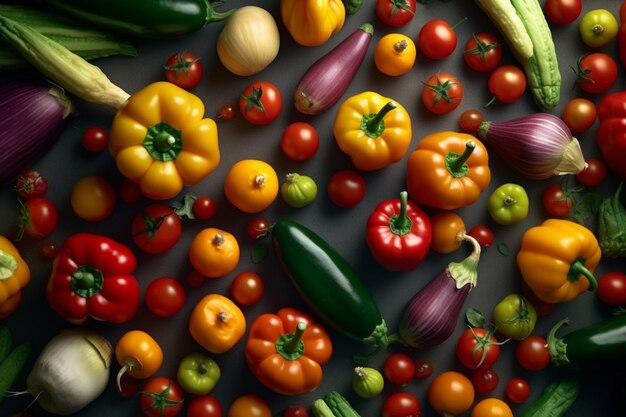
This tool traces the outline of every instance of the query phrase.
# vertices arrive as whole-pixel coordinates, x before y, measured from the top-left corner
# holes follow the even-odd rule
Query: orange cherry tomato
[[[396,33],[392,33],[386,35],[379,40],[374,51],[374,59],[376,67],[383,73],[390,76],[398,76],[404,74],[410,70],[414,65],[416,57],[416,48],[412,39],[403,34]]]
[[[499,399],[495,398],[485,398],[476,404],[471,413],[469,417],[513,417],[512,411],[508,405],[503,401]]]
[[[279,189],[279,180],[275,171],[268,163],[258,160],[247,159],[239,161],[233,165],[227,174],[224,185],[224,190],[227,198],[234,206],[247,213],[256,213],[262,211],[274,202],[277,196]]]
[[[238,397],[233,401],[229,407],[227,414],[227,417],[272,417],[271,409],[267,401],[258,395],[250,394],[246,394]]]
[[[203,347],[210,352],[216,354],[223,353],[231,349],[244,335],[246,328],[246,321],[243,313],[237,305],[229,298],[219,294],[209,294],[201,299],[194,308],[191,314],[188,325],[191,336]]]
[[[151,377],[161,368],[163,361],[163,352],[159,344],[147,333],[141,330],[132,330],[125,333],[117,342],[115,348],[115,356],[118,364],[122,367],[117,375],[117,379],[118,389],[121,389],[121,379],[124,374],[137,379],[143,379]]]
[[[428,397],[429,403],[434,410],[441,415],[449,415],[456,416],[464,413],[470,408],[474,401],[475,393],[471,380],[461,373],[454,371],[447,371],[440,374],[431,382],[428,392]]]
[[[86,221],[99,221],[109,217],[114,208],[116,200],[116,196],[114,188],[106,178],[99,176],[86,176],[77,181],[71,190],[70,203],[73,210],[77,216]]]
[[[206,228],[201,231],[193,238],[188,252],[190,261],[194,268],[201,274],[207,277],[214,278],[218,278],[226,275],[234,270],[239,263],[240,253],[238,242],[235,236],[228,232],[217,228]]]
[[[462,218],[457,214],[451,211],[440,211],[435,213],[431,216],[432,238],[430,247],[433,251],[444,254],[451,253],[458,249],[464,240],[467,240],[466,227]]]

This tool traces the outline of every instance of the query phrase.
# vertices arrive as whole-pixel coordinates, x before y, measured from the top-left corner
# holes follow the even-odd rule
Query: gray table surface
[[[449,262],[467,256],[467,246],[447,256],[432,252],[415,272],[390,274],[377,265],[370,255],[364,237],[366,219],[379,201],[396,197],[405,186],[406,159],[379,171],[363,173],[368,188],[365,198],[358,206],[345,210],[334,205],[326,195],[326,182],[336,171],[353,168],[349,159],[339,150],[332,135],[332,125],[338,104],[321,115],[310,117],[299,114],[292,105],[291,96],[301,76],[309,66],[366,21],[374,24],[375,34],[367,56],[344,98],[369,89],[401,102],[411,114],[413,131],[411,151],[424,135],[443,130],[456,130],[459,115],[468,108],[480,108],[488,100],[487,75],[470,71],[462,61],[462,45],[477,31],[497,32],[494,26],[473,2],[465,0],[418,5],[416,16],[409,24],[396,30],[377,21],[371,0],[356,15],[348,16],[342,30],[321,47],[304,48],[293,42],[279,18],[278,1],[231,0],[226,6],[260,5],[276,16],[282,41],[278,57],[265,71],[250,77],[234,76],[221,65],[214,47],[223,23],[216,23],[184,38],[159,41],[132,39],[140,55],[136,58],[111,57],[96,62],[113,82],[132,94],[152,81],[162,80],[162,65],[170,54],[183,49],[199,55],[206,70],[203,82],[192,91],[204,100],[207,116],[214,117],[223,103],[236,101],[243,88],[252,81],[266,79],[277,85],[284,95],[284,110],[277,120],[264,128],[250,125],[239,115],[230,122],[218,122],[222,160],[217,170],[199,184],[187,190],[216,199],[219,213],[209,221],[185,222],[180,243],[165,255],[151,256],[135,250],[138,260],[137,277],[144,289],[154,277],[168,275],[182,279],[191,268],[187,256],[188,245],[197,232],[208,226],[222,227],[236,235],[241,246],[241,260],[236,270],[224,278],[207,281],[201,288],[187,288],[188,303],[174,318],[157,319],[142,305],[136,317],[124,325],[88,323],[114,343],[126,331],[137,327],[148,331],[164,347],[165,361],[158,375],[173,376],[180,359],[187,353],[201,349],[187,333],[187,318],[196,301],[208,293],[228,294],[230,282],[236,273],[252,269],[265,279],[266,292],[260,303],[243,309],[249,324],[258,314],[289,305],[307,310],[273,256],[256,265],[249,260],[254,244],[245,235],[246,222],[256,215],[244,214],[228,203],[221,188],[229,167],[239,159],[254,158],[271,162],[281,178],[291,171],[313,176],[321,190],[315,203],[303,209],[293,209],[279,199],[261,214],[272,220],[290,218],[311,227],[333,245],[354,267],[373,294],[392,332],[408,299]],[[494,229],[497,243],[506,243],[512,252],[505,257],[492,247],[482,255],[478,285],[470,294],[464,307],[475,307],[488,314],[499,299],[521,289],[521,279],[514,260],[522,232],[545,218],[540,199],[541,192],[547,185],[561,181],[557,178],[543,181],[528,181],[506,166],[495,153],[491,153],[492,182],[474,205],[457,210],[468,227],[485,222]],[[77,219],[69,205],[70,188],[76,181],[86,175],[104,175],[117,187],[122,179],[108,153],[90,154],[80,147],[80,134],[92,124],[109,128],[113,112],[78,100],[80,115],[72,120],[53,148],[33,166],[48,178],[50,189],[48,195],[60,208],[60,223],[51,238],[58,243],[75,231],[102,233],[134,247],[129,232],[131,218],[148,200],[129,205],[119,200],[111,217],[95,224]],[[275,413],[292,404],[306,405],[333,389],[346,395],[363,417],[380,416],[383,399],[394,391],[406,391],[419,398],[425,417],[437,414],[429,406],[426,395],[429,381],[413,381],[402,387],[387,384],[383,394],[369,401],[358,398],[350,386],[353,354],[364,352],[366,347],[330,329],[335,349],[332,359],[325,365],[323,382],[315,392],[295,397],[278,396],[264,387],[251,375],[243,360],[243,340],[227,353],[213,356],[222,369],[222,378],[212,393],[222,402],[225,411],[234,398],[248,392],[266,397]],[[402,77],[392,78],[379,73],[372,60],[375,42],[387,33],[402,32],[416,39],[420,28],[429,19],[442,18],[454,23],[466,15],[469,19],[457,28],[459,45],[452,56],[437,62],[418,55],[415,67]],[[40,241],[26,238],[17,244],[32,269],[32,281],[24,291],[24,303],[16,313],[2,322],[10,326],[16,341],[31,340],[35,349],[31,362],[49,339],[70,325],[51,311],[45,302],[44,291],[51,264],[40,256]],[[623,366],[581,370],[582,395],[567,416],[619,416],[626,382]],[[580,40],[577,23],[552,28],[563,81],[560,103],[552,112],[558,116],[569,99],[581,96],[598,103],[602,96],[588,95],[573,87],[575,76],[570,68],[583,53],[590,51]],[[485,209],[489,192],[507,181],[525,185],[532,205],[528,218],[513,227],[493,224]],[[420,101],[421,82],[437,71],[455,72],[465,86],[465,96],[461,105],[449,115],[435,116],[424,109]],[[524,371],[514,359],[515,343],[506,343],[495,367],[501,382],[491,395],[502,398],[507,380],[518,375],[530,381],[532,391],[530,401],[512,407],[516,415],[526,408],[550,380],[569,371],[551,366],[540,372]],[[539,320],[535,333],[544,335],[551,326],[565,316],[572,318],[567,331],[592,323],[610,314],[593,293],[588,293],[567,304],[557,305],[553,314]],[[278,146],[283,128],[294,121],[308,121],[320,131],[320,151],[310,160],[299,164],[286,158]],[[461,317],[454,335],[442,345],[429,350],[407,350],[395,344],[370,364],[379,368],[387,354],[398,350],[433,362],[435,374],[448,370],[463,370],[455,356],[455,341],[464,329]],[[76,416],[102,417],[107,416],[129,417],[139,415],[138,398],[125,399],[115,394],[113,377],[105,393]],[[18,204],[14,192],[7,185],[0,187],[0,234],[13,237]],[[496,104],[483,111],[488,120],[503,120],[538,111],[528,93],[514,105]],[[600,157],[596,142],[597,125],[578,137],[586,157]],[[32,400],[24,396],[5,399],[0,406],[0,417],[23,410]],[[620,2],[616,0],[585,1],[583,12],[602,6],[617,15]],[[624,269],[623,261],[601,260],[597,273]],[[611,194],[618,181],[611,175],[596,191],[603,196]],[[619,80],[610,91],[625,90],[624,69],[620,66]],[[617,41],[601,49],[617,58]],[[25,371],[14,386],[17,391],[25,386]],[[516,63],[507,49],[502,63]],[[36,406],[29,410],[36,415],[48,415]],[[37,76],[24,72],[14,77]],[[119,370],[115,363],[112,376]]]

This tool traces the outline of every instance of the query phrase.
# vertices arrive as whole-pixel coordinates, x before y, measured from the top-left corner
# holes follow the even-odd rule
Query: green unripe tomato
[[[361,398],[372,398],[380,394],[384,387],[384,379],[382,374],[377,369],[366,367],[355,367],[352,384],[354,390]]]
[[[217,363],[210,357],[200,353],[191,353],[183,358],[179,365],[177,373],[177,379],[180,385],[186,392],[197,395],[205,395],[211,392],[221,377],[221,372]]]
[[[595,9],[587,12],[582,18],[579,24],[579,31],[582,41],[588,46],[596,48],[605,46],[617,36],[619,25],[614,15],[606,9]]]
[[[507,337],[517,340],[521,340],[531,335],[535,327],[537,319],[537,313],[535,307],[525,298],[521,295],[516,293],[512,293],[503,298],[495,307],[492,313],[492,319],[499,333]]]
[[[493,220],[497,223],[504,225],[511,225],[520,222],[528,215],[529,205],[528,195],[525,190],[521,185],[510,183],[505,183],[492,192],[487,202],[487,209]]]
[[[286,181],[281,186],[281,194],[286,203],[293,207],[299,208],[307,205],[313,202],[317,195],[317,186],[314,180],[310,177],[294,173],[290,173],[286,175]]]

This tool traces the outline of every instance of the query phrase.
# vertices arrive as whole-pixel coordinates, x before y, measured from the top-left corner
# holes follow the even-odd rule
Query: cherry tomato
[[[502,44],[498,37],[490,33],[478,33],[473,35],[466,43],[463,50],[463,58],[466,64],[473,70],[479,72],[489,72],[493,70],[500,64],[502,57]]]
[[[459,372],[453,371],[446,371],[435,377],[431,383],[428,390],[428,399],[431,406],[438,414],[455,416],[463,414],[470,408],[474,401],[475,395],[475,391],[471,381],[466,376]]]
[[[413,19],[416,9],[416,0],[377,0],[376,2],[375,9],[377,17],[386,25],[394,27],[399,27],[405,25]]]
[[[430,111],[436,114],[445,114],[451,112],[459,106],[463,98],[463,87],[458,78],[451,74],[443,72],[430,76],[423,84],[421,99],[424,106]]]
[[[203,395],[194,397],[189,403],[186,412],[187,417],[222,417],[223,413],[221,404],[218,399],[213,396],[209,395]]]
[[[170,56],[167,60],[164,67],[166,80],[184,89],[191,89],[199,84],[203,76],[203,67],[198,57],[191,53],[185,51],[183,52],[178,52]]]
[[[411,394],[404,392],[398,392],[390,395],[384,400],[382,408],[382,417],[418,417],[421,415],[421,411],[419,403],[416,397]]]
[[[470,417],[513,417],[512,411],[508,405],[503,401],[497,398],[485,398],[477,403],[472,410]]]
[[[140,407],[146,417],[174,417],[178,415],[182,408],[184,397],[182,389],[176,381],[167,377],[153,377],[144,385],[139,397]]]
[[[606,177],[607,173],[607,169],[605,164],[602,160],[596,159],[589,159],[585,161],[585,166],[584,170],[575,176],[576,180],[581,184],[585,186],[590,187],[596,186],[603,182]]]
[[[492,368],[483,368],[475,371],[472,375],[471,380],[476,392],[483,394],[489,393],[495,390],[499,382],[499,377],[496,371]]]
[[[466,234],[466,228],[463,220],[457,213],[450,211],[439,211],[431,215],[432,238],[430,247],[433,251],[444,254],[451,253],[458,249],[462,243]]]
[[[328,183],[328,195],[332,202],[341,207],[348,208],[355,206],[361,202],[365,195],[366,185],[364,179],[358,172],[350,170],[344,170],[336,173],[331,177]]]
[[[281,137],[281,146],[282,150],[287,157],[296,161],[304,161],[309,159],[315,155],[319,148],[319,136],[317,131],[314,126],[304,122],[295,122],[287,126],[284,130]]]
[[[138,184],[129,179],[124,178],[120,186],[119,192],[121,200],[127,204],[131,204],[137,202],[141,199],[143,195],[140,188]]]
[[[430,361],[426,360],[420,360],[415,362],[415,376],[418,380],[422,380],[427,378],[431,376],[433,372],[433,367]]]
[[[23,202],[18,215],[18,222],[19,230],[17,240],[20,240],[23,234],[36,238],[41,238],[49,236],[57,228],[59,214],[56,205],[50,200],[44,197],[30,198]]]
[[[393,353],[387,356],[383,364],[383,374],[388,381],[394,384],[403,385],[412,380],[415,374],[415,364],[411,357],[403,353]]]
[[[582,0],[545,0],[544,9],[545,17],[552,23],[559,25],[566,25],[575,21],[579,16],[582,10]]]
[[[249,306],[257,303],[262,298],[264,291],[264,282],[261,276],[254,272],[245,271],[247,272],[242,272],[236,275],[233,280],[230,287],[230,291],[233,299],[238,303],[245,306]]]
[[[227,413],[227,417],[272,417],[271,409],[266,400],[259,396],[254,394],[245,394],[236,398],[230,405]]]
[[[473,226],[467,234],[477,240],[482,249],[486,249],[492,246],[494,242],[494,234],[492,229],[485,225],[482,224]]]
[[[499,357],[500,353],[500,347],[498,341],[490,332],[483,328],[471,328],[464,331],[459,338],[457,342],[456,349],[457,357],[464,366],[471,369],[489,368],[493,366]]]
[[[519,404],[525,402],[529,398],[530,394],[530,385],[526,379],[520,378],[512,378],[507,384],[505,388],[505,396],[507,400],[511,403]]]
[[[44,242],[41,247],[41,252],[43,256],[47,259],[54,259],[58,254],[60,249],[56,242],[49,240],[45,242]]]
[[[561,118],[571,131],[573,133],[581,133],[586,131],[592,127],[596,120],[597,112],[595,104],[591,101],[585,98],[576,98],[569,101],[564,107]]]
[[[212,218],[216,213],[217,209],[217,205],[215,201],[209,197],[205,196],[201,196],[196,199],[193,204],[192,209],[194,215],[197,219],[204,220],[208,220]]]
[[[560,217],[566,216],[574,207],[574,202],[571,197],[566,196],[560,184],[553,184],[548,186],[543,190],[541,198],[544,210],[551,216]]]
[[[160,317],[169,317],[174,315],[180,311],[185,304],[186,296],[184,288],[176,278],[168,277],[160,277],[153,280],[146,289],[144,297],[147,308],[154,314]]]
[[[626,274],[619,272],[607,272],[598,279],[598,287],[596,293],[599,299],[604,303],[610,305],[626,304]]]
[[[461,114],[459,118],[459,126],[463,132],[471,134],[475,134],[478,129],[480,125],[484,120],[484,115],[479,110],[475,109],[468,109]]]
[[[377,43],[374,52],[374,62],[378,70],[387,75],[392,76],[400,76],[406,73],[413,68],[416,58],[416,48],[415,44],[411,38],[401,33],[391,33],[382,37]]]
[[[131,231],[133,240],[138,247],[143,251],[150,254],[160,254],[170,249],[179,241],[182,231],[182,226],[179,218],[172,208],[166,205],[158,203],[153,203],[146,206],[134,216],[131,225]]]
[[[284,411],[283,416],[284,417],[309,417],[309,415],[308,411],[305,407],[301,406],[290,406]]]
[[[587,93],[596,94],[603,93],[612,87],[616,81],[618,76],[618,68],[614,59],[608,54],[601,52],[597,52],[584,55],[577,61],[577,78],[576,82],[579,88]]]
[[[37,171],[31,170],[26,170],[19,175],[16,181],[15,188],[19,196],[25,199],[40,197],[44,197],[48,189],[48,184],[46,179],[42,174]]]
[[[244,118],[250,123],[256,125],[267,125],[276,119],[282,111],[282,97],[278,88],[270,82],[266,81],[256,81],[245,87],[239,99],[239,109]]]
[[[108,135],[105,129],[95,126],[93,126],[86,129],[83,133],[81,139],[81,143],[84,148],[88,151],[93,152],[101,152],[107,147],[108,143]]]
[[[547,342],[545,338],[537,335],[532,335],[518,342],[516,349],[516,358],[519,364],[525,369],[533,371],[538,371],[547,367],[551,359],[547,346]]]
[[[507,64],[497,68],[489,75],[488,86],[489,91],[493,96],[492,100],[485,105],[485,107],[489,106],[493,101],[497,101],[505,103],[513,103],[522,97],[526,91],[527,83],[526,75],[518,66]]]
[[[116,195],[113,187],[107,179],[101,176],[85,176],[75,183],[71,191],[70,201],[72,209],[77,216],[86,221],[100,221],[110,216],[114,208],[116,200]]]
[[[220,107],[217,117],[217,119],[221,120],[225,120],[228,121],[234,119],[235,115],[235,108],[232,104],[228,103],[226,103]]]
[[[579,22],[579,32],[582,40],[587,46],[594,47],[603,47],[613,40],[617,36],[618,30],[618,22],[614,15],[606,9],[594,9],[587,12]]]
[[[259,216],[255,217],[248,221],[246,228],[246,231],[249,238],[253,240],[256,240],[262,237],[264,237],[268,230],[270,225],[269,221],[265,217]]]
[[[418,35],[418,47],[422,54],[431,59],[437,60],[445,58],[451,55],[456,48],[458,42],[456,33],[454,29],[460,22],[452,26],[442,19],[431,19],[423,25]]]
[[[185,277],[185,281],[189,286],[193,288],[197,288],[203,285],[206,281],[207,277],[206,277],[195,270],[192,270],[187,273]]]

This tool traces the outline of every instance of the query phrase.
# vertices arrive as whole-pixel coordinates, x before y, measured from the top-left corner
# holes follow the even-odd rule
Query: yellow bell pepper
[[[6,317],[16,309],[21,299],[21,289],[29,283],[30,279],[30,269],[20,254],[18,250],[10,240],[0,235],[0,319]]]
[[[345,7],[342,0],[280,0],[280,6],[281,16],[284,24],[288,31],[297,43],[304,46],[317,46],[325,43],[330,37],[341,29],[345,21]]]
[[[204,105],[201,99],[193,94],[171,83],[165,82],[155,82],[132,95],[115,116],[111,127],[109,148],[121,173],[126,177],[139,184],[141,191],[146,197],[157,200],[169,199],[174,197],[186,186],[197,184],[216,168],[220,160],[217,129],[216,123],[212,119],[204,118]]]
[[[341,106],[336,115],[333,128],[333,133],[339,148],[349,156],[357,169],[364,170],[377,170],[385,167],[402,159],[411,144],[412,130],[410,116],[404,107],[398,103],[374,92],[367,91],[348,98]]]
[[[597,286],[597,281],[593,273],[601,258],[601,251],[597,240],[592,232],[584,226],[574,222],[562,219],[551,218],[545,221],[540,225],[529,229],[523,234],[520,249],[517,255],[517,264],[524,280],[537,297],[546,303],[558,303],[572,300],[587,290],[595,290]]]

